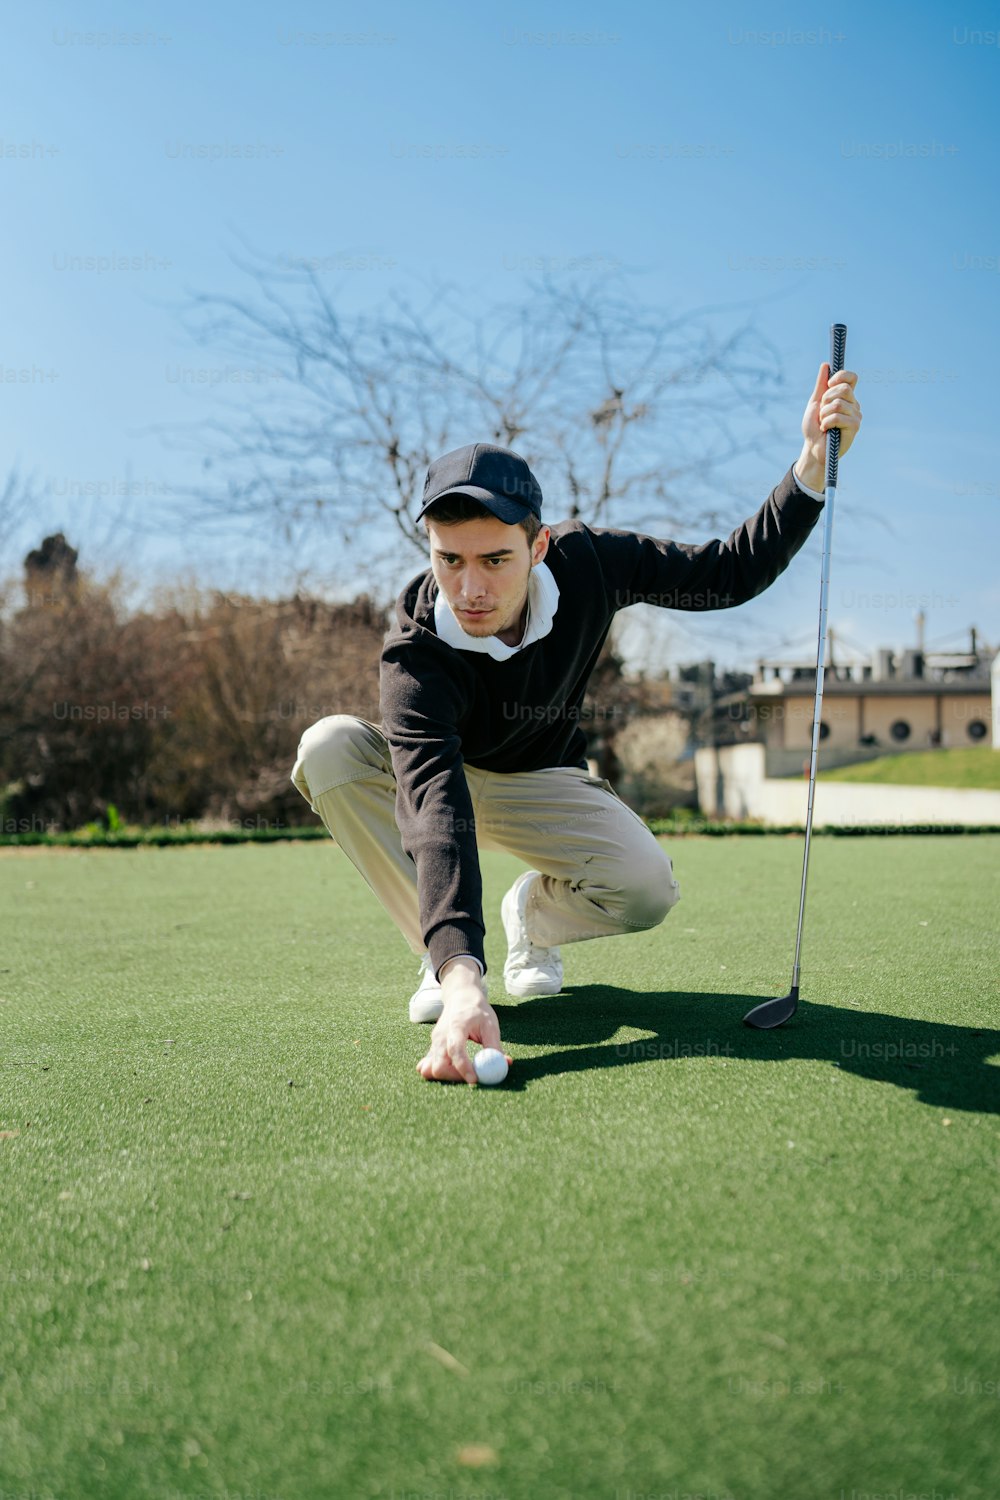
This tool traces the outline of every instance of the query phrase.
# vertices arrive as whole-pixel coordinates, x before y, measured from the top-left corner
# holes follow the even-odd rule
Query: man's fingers
[[[854,371],[841,370],[832,375],[829,362],[824,362],[820,367],[813,393],[810,399],[810,404],[823,402],[825,397],[853,394],[859,375]]]
[[[470,1061],[466,1071],[462,1066],[461,1057],[449,1052],[441,1058],[435,1059],[427,1076],[439,1081],[479,1083]]]
[[[491,1008],[489,1016],[484,1018],[481,1026],[471,1033],[471,1039],[480,1042],[483,1047],[502,1050],[499,1023],[495,1013]]]
[[[854,399],[836,398],[828,402],[824,401],[821,411],[823,418],[839,413],[855,415],[859,409],[858,404]]]
[[[429,1052],[417,1065],[417,1070],[426,1081],[461,1082],[466,1081],[455,1069],[447,1056],[435,1058]]]
[[[467,1036],[464,1030],[459,1029],[449,1035],[447,1049],[448,1060],[455,1072],[467,1082],[476,1085],[478,1081],[472,1061],[468,1054],[467,1043]]]
[[[856,401],[839,399],[828,404],[824,403],[820,417],[820,425],[823,431],[835,426],[843,428],[854,428],[860,426],[861,416],[861,410]]]
[[[478,1086],[478,1078],[475,1074],[474,1066],[470,1063],[472,1078],[457,1071],[449,1055],[436,1059],[429,1053],[416,1064],[417,1071],[426,1081],[467,1082]],[[503,1053],[510,1068],[515,1060],[510,1054]]]
[[[858,377],[856,372],[844,370],[831,377],[831,382],[823,395],[820,403],[819,418],[820,428],[827,430],[832,426],[857,426],[860,422],[861,414],[857,399],[855,388]]]
[[[429,1051],[418,1066],[423,1077],[440,1081],[465,1081],[471,1084],[477,1084],[478,1080],[467,1050],[465,1030],[459,1025],[445,1027],[440,1019],[432,1033]]]

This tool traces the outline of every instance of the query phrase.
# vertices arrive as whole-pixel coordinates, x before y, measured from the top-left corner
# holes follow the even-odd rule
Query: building
[[[828,750],[871,753],[982,745],[991,743],[991,665],[997,649],[982,645],[973,627],[967,650],[931,651],[922,646],[923,619],[918,615],[918,646],[896,653],[884,647],[870,660],[835,665],[834,633],[830,630],[819,739]],[[816,677],[816,662],[760,661],[750,686],[722,696],[715,706],[716,744],[757,742],[774,752],[808,752],[811,745]]]

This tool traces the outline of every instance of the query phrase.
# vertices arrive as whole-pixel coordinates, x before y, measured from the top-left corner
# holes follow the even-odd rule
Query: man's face
[[[549,528],[543,526],[530,549],[525,531],[518,525],[509,525],[492,516],[445,526],[429,520],[427,526],[431,547],[432,574],[465,633],[475,637],[510,634],[514,637],[508,644],[518,644],[527,597],[531,567],[541,561],[548,549]]]

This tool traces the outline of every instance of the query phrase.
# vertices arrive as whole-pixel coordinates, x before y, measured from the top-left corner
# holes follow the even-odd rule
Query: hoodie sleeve
[[[619,530],[591,528],[613,611],[639,602],[680,610],[699,611],[733,608],[761,594],[777,579],[806,540],[823,510],[823,503],[803,491],[790,468],[755,514],[735,529],[725,541],[715,539],[696,546]]]
[[[381,714],[397,784],[395,815],[404,850],[416,864],[421,929],[435,977],[448,959],[464,953],[477,958],[485,969],[482,887],[472,804],[465,775],[459,729],[460,689],[443,664],[412,640],[385,642],[380,669]]]

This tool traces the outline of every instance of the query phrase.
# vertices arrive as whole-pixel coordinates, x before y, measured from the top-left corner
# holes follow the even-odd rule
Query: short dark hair
[[[486,506],[472,497],[460,494],[449,494],[432,503],[424,513],[424,522],[433,521],[441,525],[451,525],[484,518],[496,519]],[[542,526],[542,521],[529,510],[517,524],[525,532],[530,550]]]

